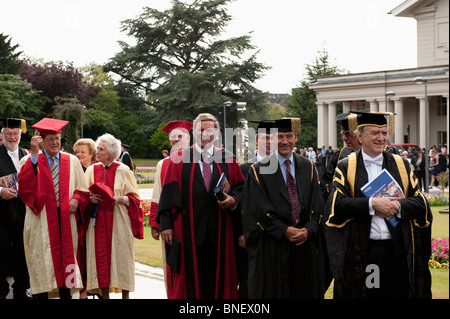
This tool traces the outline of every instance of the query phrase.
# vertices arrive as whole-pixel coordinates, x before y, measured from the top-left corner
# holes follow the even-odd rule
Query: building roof
[[[432,3],[434,1],[426,0],[407,0],[402,3],[387,13],[395,16],[404,17],[413,17],[416,15],[415,10],[420,7],[425,7],[428,1],[428,3]]]

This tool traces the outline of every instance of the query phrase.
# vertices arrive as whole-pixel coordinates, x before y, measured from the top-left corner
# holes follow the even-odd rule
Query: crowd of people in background
[[[442,172],[445,172],[449,170],[449,158],[447,150],[444,144],[441,144],[439,148],[435,145],[431,146],[428,152],[429,164],[429,190],[440,190],[439,183],[436,177]],[[419,182],[419,189],[424,192],[425,178],[425,148],[418,149],[412,145],[405,149],[401,148],[397,149],[392,149],[392,152],[399,154],[411,164],[411,169],[415,174]],[[338,152],[342,149],[330,146],[327,148],[323,145],[322,148],[315,148],[315,152],[313,147],[294,147],[295,152],[311,160],[316,166],[317,172],[320,179],[323,175],[325,168],[328,164],[334,153]],[[448,181],[446,185],[448,186]]]

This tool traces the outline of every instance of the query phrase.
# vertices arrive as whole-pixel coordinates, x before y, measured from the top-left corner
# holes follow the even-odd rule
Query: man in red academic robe
[[[166,243],[168,270],[171,272],[170,282],[167,282],[168,295],[172,298],[237,298],[237,277],[232,222],[232,218],[240,218],[239,210],[235,209],[240,198],[244,178],[237,162],[233,155],[223,149],[214,147],[213,143],[217,137],[217,132],[219,128],[217,120],[210,114],[199,114],[194,123],[193,133],[196,143],[190,148],[171,155],[160,198],[157,220],[160,224],[161,236]],[[232,188],[223,201],[219,201],[215,198],[213,190],[223,172]],[[179,241],[179,259],[175,258],[175,262],[170,260],[171,250],[177,248],[177,241]]]
[[[72,294],[83,287],[81,276],[76,257],[78,236],[77,231],[77,223],[80,217],[79,211],[83,211],[87,208],[89,197],[87,185],[79,160],[74,156],[60,151],[61,129],[69,122],[45,118],[32,126],[41,134],[31,137],[31,154],[22,165],[18,176],[19,192],[20,196],[27,207],[26,212],[24,230],[24,242],[26,258],[30,277],[30,286],[33,297],[42,298],[57,296],[64,298],[70,298]]]
[[[159,240],[160,234],[160,226],[156,221],[161,190],[169,162],[170,157],[168,156],[158,162],[156,168],[155,179],[152,196],[149,220],[149,225],[151,226],[152,236],[155,240]],[[189,147],[190,138],[189,131],[192,129],[193,123],[187,121],[180,120],[176,121],[171,121],[160,130],[168,134],[169,142],[172,146],[171,153],[175,153],[182,149]],[[170,279],[171,272],[166,272],[167,266],[166,267],[165,251],[164,246],[166,242],[162,241],[163,261],[164,276],[168,298],[171,299],[171,294],[172,289],[167,290],[167,281],[171,282],[171,277]]]

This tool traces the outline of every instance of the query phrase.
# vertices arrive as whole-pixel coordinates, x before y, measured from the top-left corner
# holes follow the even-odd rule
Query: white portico
[[[367,109],[371,111],[390,112],[396,113],[395,120],[395,134],[389,137],[390,143],[417,143],[421,147],[426,146],[425,139],[426,120],[425,111],[425,87],[423,83],[419,85],[413,81],[418,77],[426,79],[427,85],[429,145],[447,144],[449,127],[448,109],[449,87],[449,69],[448,32],[449,10],[448,0],[407,0],[390,12],[394,16],[411,17],[417,19],[418,49],[418,68],[391,70],[336,76],[321,77],[309,87],[316,92],[318,113],[318,136],[317,143],[318,147],[325,146],[336,147],[338,130],[336,119],[336,105],[342,103],[344,113],[352,110]]]

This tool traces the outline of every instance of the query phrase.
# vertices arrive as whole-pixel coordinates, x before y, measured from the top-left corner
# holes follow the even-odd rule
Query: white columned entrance
[[[379,111],[378,106],[378,101],[376,100],[371,100],[369,101],[370,105],[370,112],[377,112]]]
[[[346,113],[350,111],[351,110],[351,106],[352,102],[344,101],[343,104],[343,113]]]
[[[422,97],[418,98],[420,102],[419,119],[419,147],[422,148],[426,147],[427,143],[426,142],[426,129],[427,125],[426,121],[427,115],[426,117],[425,102],[425,97]]]
[[[320,147],[324,145],[328,148],[328,106],[322,101],[317,101],[316,104],[318,108],[318,115],[317,124],[318,122],[317,131],[317,140],[318,144],[317,147]]]
[[[403,99],[399,98],[398,99],[394,99],[394,113],[396,113],[395,117],[394,118],[394,137],[393,141],[390,142],[395,143],[403,143],[403,123],[404,119],[403,112]]]
[[[328,103],[328,145],[330,145],[334,148],[338,147],[337,146],[337,133],[336,112],[336,102],[332,102]]]

